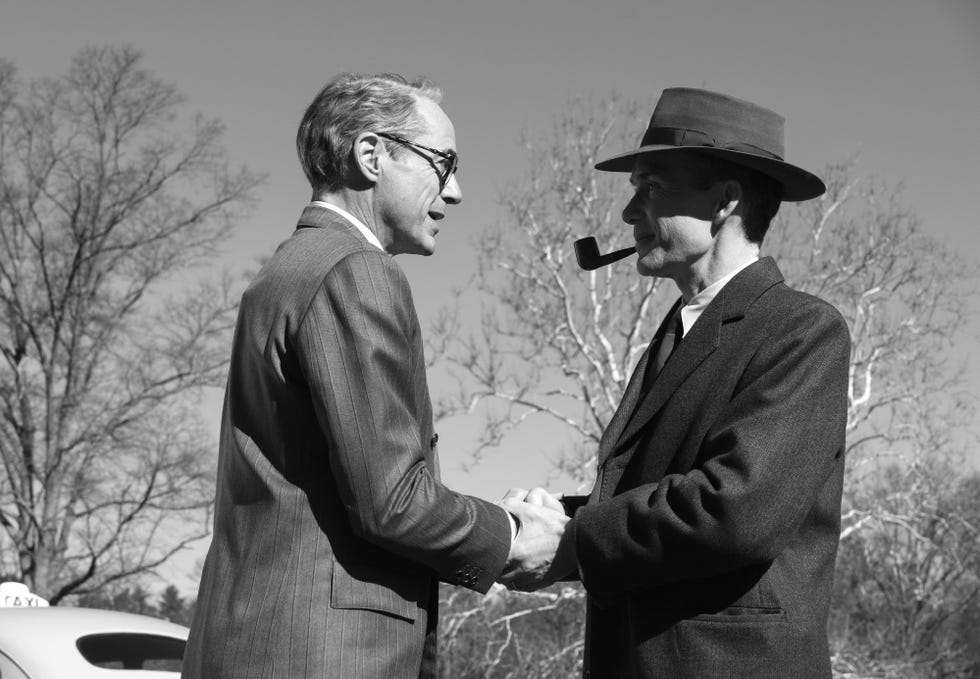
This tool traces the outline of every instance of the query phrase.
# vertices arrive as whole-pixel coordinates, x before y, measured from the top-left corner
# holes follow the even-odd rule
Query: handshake
[[[566,513],[566,508],[555,495],[542,488],[535,488],[529,491],[513,487],[498,504],[512,515],[518,522],[518,531],[513,543],[503,572],[498,581],[509,589],[529,592],[543,588],[575,573],[578,567],[573,538],[573,531],[569,529],[570,518]]]

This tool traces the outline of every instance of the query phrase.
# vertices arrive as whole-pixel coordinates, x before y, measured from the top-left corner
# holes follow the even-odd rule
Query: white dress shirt
[[[319,200],[314,200],[310,204],[320,207],[328,209],[340,215],[352,223],[363,236],[373,245],[379,249],[384,250],[378,238],[366,225],[349,213],[338,206]]]
[[[758,257],[754,257],[736,268],[724,277],[716,281],[697,294],[680,309],[682,333],[686,335],[709,304],[732,278],[748,266],[758,261]]]

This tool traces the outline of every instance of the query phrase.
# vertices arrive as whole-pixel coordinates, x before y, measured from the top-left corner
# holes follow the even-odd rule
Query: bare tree
[[[440,417],[480,411],[485,417],[478,451],[499,444],[503,437],[533,416],[543,416],[564,424],[577,434],[582,444],[559,461],[563,471],[582,481],[591,479],[596,446],[619,401],[632,370],[658,325],[669,290],[659,279],[638,277],[627,264],[584,273],[576,265],[571,245],[578,236],[595,235],[608,249],[632,244],[631,232],[620,219],[626,182],[621,176],[596,173],[593,167],[602,149],[634,143],[631,132],[640,126],[641,108],[612,98],[597,108],[585,102],[574,103],[556,123],[550,140],[541,146],[525,141],[530,163],[528,177],[501,198],[508,216],[504,224],[483,234],[478,243],[478,269],[470,291],[485,302],[477,333],[462,334],[462,327],[475,319],[462,319],[457,312],[441,315],[433,330],[429,352],[456,382],[459,390],[440,401],[437,410]]]
[[[194,266],[211,262],[238,211],[247,206],[260,179],[246,170],[230,171],[220,145],[221,124],[200,118],[184,119],[179,91],[142,67],[140,54],[130,48],[105,47],[81,50],[63,76],[20,83],[11,64],[0,65],[0,461],[0,573],[25,582],[55,603],[68,595],[92,592],[109,583],[152,571],[192,540],[206,534],[212,493],[212,456],[194,407],[199,389],[222,381],[234,305],[226,281],[196,282],[187,278]]]
[[[787,212],[768,243],[791,283],[833,303],[847,318],[853,342],[850,377],[847,455],[851,486],[887,461],[921,462],[925,458],[943,457],[962,448],[962,429],[974,421],[976,395],[970,392],[962,370],[963,357],[955,358],[954,339],[964,338],[977,296],[977,269],[926,233],[916,216],[900,204],[901,192],[858,177],[851,162],[827,168],[828,192],[820,201],[812,201]],[[846,512],[845,537],[867,519],[859,510]]]
[[[980,610],[980,507],[969,490],[977,482],[964,474],[963,455],[975,444],[967,428],[975,422],[976,395],[965,382],[962,355],[957,359],[955,338],[965,338],[976,294],[976,269],[928,236],[913,213],[900,205],[900,192],[857,177],[851,164],[829,168],[829,192],[821,203],[805,204],[789,214],[771,243],[788,276],[800,287],[831,301],[846,315],[852,335],[846,480],[841,551],[831,629],[835,666],[841,677],[970,677],[980,666],[976,646],[954,632],[966,618]]]
[[[578,443],[564,453],[557,470],[589,487],[594,474],[594,455],[602,432],[615,410],[632,369],[678,291],[656,279],[639,277],[628,262],[585,273],[575,265],[571,242],[578,237],[595,234],[605,250],[631,244],[631,231],[619,217],[628,195],[624,176],[595,172],[593,166],[602,154],[636,145],[632,133],[643,128],[642,107],[612,99],[599,107],[580,102],[567,108],[542,146],[526,144],[531,159],[529,174],[503,197],[507,219],[480,242],[478,272],[456,309],[474,308],[467,295],[482,299],[485,309],[475,332],[465,333],[469,320],[460,312],[443,314],[435,326],[430,351],[459,387],[440,403],[440,415],[469,414],[480,418],[479,454],[516,429],[547,418],[565,425]],[[850,374],[846,497],[843,515],[845,540],[878,531],[891,511],[862,490],[891,463],[913,473],[898,475],[908,512],[923,496],[909,493],[918,481],[914,470],[956,459],[965,446],[964,427],[973,422],[975,401],[950,350],[953,340],[964,332],[969,304],[976,301],[976,269],[929,237],[913,214],[901,205],[901,188],[889,188],[859,176],[853,161],[826,168],[827,195],[803,204],[784,204],[762,250],[775,256],[790,284],[835,303],[848,321],[854,344]]]
[[[441,601],[439,661],[439,675],[448,679],[538,679],[574,677],[580,675],[584,643],[581,631],[584,621],[581,587],[560,584],[532,594],[511,595],[501,587],[495,587],[485,598],[469,590],[447,588]]]
[[[853,493],[874,518],[841,544],[830,627],[835,643],[835,666],[841,677],[884,677],[904,679],[935,677],[968,679],[980,673],[980,659],[975,622],[980,613],[980,475],[964,477],[949,465],[933,461],[928,464],[892,465]]]

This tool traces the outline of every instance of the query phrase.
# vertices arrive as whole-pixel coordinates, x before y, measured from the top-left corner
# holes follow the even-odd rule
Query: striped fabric
[[[407,279],[391,257],[365,242],[352,225],[328,210],[311,206],[305,210],[298,229],[275,253],[242,297],[222,418],[214,535],[204,569],[182,676],[202,679],[295,677],[398,678],[434,676],[437,578],[485,592],[502,570],[511,544],[509,521],[504,510],[488,502],[452,492],[439,483],[435,442],[420,331]]]

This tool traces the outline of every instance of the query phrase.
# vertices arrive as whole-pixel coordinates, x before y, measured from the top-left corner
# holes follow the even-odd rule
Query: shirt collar
[[[324,208],[332,211],[343,217],[353,225],[365,238],[370,243],[379,249],[384,250],[378,238],[368,227],[355,217],[341,208],[333,204],[318,200],[313,200],[310,205]]]
[[[758,257],[754,257],[733,270],[725,276],[710,285],[696,295],[680,309],[681,322],[683,333],[685,336],[703,312],[729,281],[745,268],[758,261]]]

